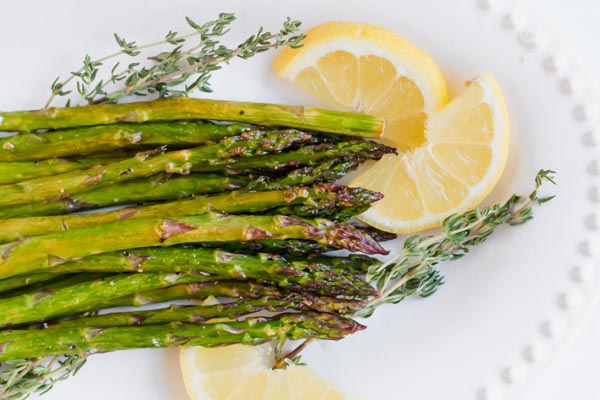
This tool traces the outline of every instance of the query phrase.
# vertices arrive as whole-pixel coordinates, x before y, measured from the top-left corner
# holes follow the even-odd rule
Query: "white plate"
[[[346,392],[372,399],[488,399],[509,398],[540,372],[575,327],[597,292],[598,230],[599,172],[596,115],[599,91],[577,59],[532,20],[517,13],[511,2],[484,0],[440,1],[428,0],[384,1],[229,1],[225,2],[171,1],[126,1],[80,2],[74,0],[57,2],[22,1],[5,4],[0,15],[0,110],[41,107],[54,76],[75,68],[86,51],[98,56],[114,49],[110,36],[113,31],[142,43],[156,39],[170,29],[185,30],[183,16],[188,15],[199,21],[209,20],[221,11],[235,12],[239,19],[234,34],[241,38],[259,25],[275,30],[286,16],[302,19],[307,28],[332,19],[371,22],[397,30],[431,54],[439,63],[455,94],[465,80],[486,71],[494,72],[505,94],[513,127],[509,163],[501,182],[486,202],[499,202],[514,192],[528,193],[538,168],[557,169],[558,187],[550,189],[558,198],[536,211],[536,219],[522,227],[501,229],[490,241],[462,260],[443,266],[447,284],[428,300],[411,300],[381,309],[366,322],[370,328],[341,342],[311,346],[304,355],[311,366]],[[94,356],[76,377],[58,385],[44,399],[185,399],[175,350],[141,350]],[[274,77],[269,68],[272,52],[248,61],[237,61],[213,77],[214,98],[306,104],[317,103]]]

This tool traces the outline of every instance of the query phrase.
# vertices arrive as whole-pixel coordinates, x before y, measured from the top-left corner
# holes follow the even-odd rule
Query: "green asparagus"
[[[289,295],[288,296],[271,298],[267,297],[240,302],[230,302],[211,305],[172,305],[168,307],[150,310],[106,313],[102,315],[62,320],[29,326],[31,330],[43,328],[60,329],[76,327],[103,327],[145,325],[154,325],[172,322],[192,323],[209,322],[220,322],[228,319],[233,320],[254,313],[266,311],[276,313],[294,310],[310,311],[302,295]]]
[[[258,299],[262,297],[279,298],[284,298],[292,294],[286,289],[250,281],[219,280],[206,282],[182,284],[137,293],[96,303],[81,309],[80,312],[94,311],[94,310],[128,306],[137,307],[155,303],[161,303],[176,300],[203,300],[211,296],[216,297],[227,297],[240,300],[246,300]],[[352,315],[359,311],[368,303],[364,300],[335,298],[323,296],[317,296],[307,293],[301,294],[303,304],[315,311],[337,313],[343,315]]]
[[[368,138],[380,138],[385,125],[385,119],[370,115],[297,106],[187,98],[170,98],[170,99],[122,104],[108,104],[68,108],[49,108],[41,110],[29,111],[0,112],[0,131],[10,131],[31,132],[42,129],[56,129],[122,123],[132,123],[183,120],[214,120],[240,122],[265,126],[280,126],[358,136]]]
[[[170,247],[168,248],[149,248],[101,254],[72,261],[52,267],[47,271],[60,273],[95,272],[107,273],[130,272],[173,272],[200,275],[213,275],[235,279],[252,279],[269,282],[276,286],[294,288],[291,290],[304,290],[323,295],[349,297],[363,297],[376,296],[377,292],[361,278],[357,277],[342,269],[335,270],[315,263],[307,266],[302,263],[290,263],[282,257],[268,254],[262,254],[255,256],[232,253],[216,250]]]
[[[218,242],[205,242],[193,245],[208,248],[220,248],[228,251],[237,252],[243,252],[248,254],[269,253],[300,257],[312,254],[320,254],[331,251],[339,250],[340,247],[330,244],[325,244],[303,239],[260,239],[255,241],[222,243]]]
[[[254,241],[225,243],[213,242],[204,242],[200,244],[194,244],[207,248],[220,248],[234,252],[242,252],[254,254],[261,253],[272,253],[286,255],[286,256],[303,257],[325,253],[331,251],[339,250],[343,248],[332,243],[328,244],[318,243],[313,241],[301,239],[289,239],[285,240],[279,239],[259,239]],[[371,236],[371,238],[377,242],[391,240],[397,235],[359,226],[355,228],[365,235]]]
[[[94,158],[75,160],[55,158],[37,161],[11,162],[0,162],[0,185],[10,184],[37,178],[46,177],[89,168],[93,166],[102,165],[122,160],[124,157],[108,158],[98,158]]]
[[[256,317],[238,321],[211,323],[193,323],[189,324],[175,323],[156,325],[101,328],[97,327],[31,330],[9,330],[0,332],[0,361],[34,357],[68,354],[89,354],[135,348],[173,347],[187,345],[217,346],[235,343],[258,344],[270,339],[283,338],[296,340],[309,338],[337,340],[365,328],[353,320],[327,313],[303,312],[305,313],[283,314],[272,318]]]
[[[299,166],[311,166],[335,159],[340,159],[362,162],[368,159],[379,159],[386,154],[396,154],[396,150],[388,146],[375,142],[367,140],[351,140],[347,141],[334,143],[323,143],[315,145],[307,145],[296,150],[250,158],[241,158],[233,160],[228,165],[215,165],[197,164],[192,166],[192,171],[197,172],[210,172],[227,170],[230,171],[260,171],[258,172],[287,169]]]
[[[10,206],[0,208],[0,219],[24,217],[57,215],[109,206],[135,203],[143,201],[171,200],[192,197],[196,195],[225,192],[243,187],[252,180],[245,176],[226,176],[215,174],[192,174],[188,176],[170,176],[166,174],[159,174],[154,176],[121,183],[117,185],[111,185],[76,194],[69,198],[46,203],[33,203]]]
[[[72,315],[85,310],[87,306],[106,300],[136,293],[142,291],[171,286],[180,283],[203,282],[218,279],[214,277],[210,277],[195,275],[187,275],[170,272],[164,273],[140,273],[116,275],[100,279],[95,279],[76,284],[65,288],[52,290],[45,288],[8,298],[0,299],[0,327],[4,327],[48,319],[55,317]]]
[[[57,273],[38,273],[34,274],[28,274],[0,280],[0,296],[2,296],[7,292],[11,291],[15,289],[26,287],[42,282],[46,282],[55,278],[62,275]]]
[[[285,176],[275,179],[269,177],[264,175],[249,183],[246,188],[250,190],[265,190],[284,189],[290,186],[301,185],[311,185],[316,183],[329,182],[333,182],[339,179],[349,172],[357,168],[364,159],[357,157],[350,160],[340,158],[335,158],[323,162],[319,164],[298,168],[291,171]]]
[[[157,246],[168,246],[187,243],[251,241],[261,239],[306,239],[330,246],[336,246],[352,251],[362,252],[368,254],[387,254],[386,250],[368,236],[362,234],[351,225],[342,223],[333,223],[327,220],[309,220],[286,216],[225,216],[220,214],[210,213],[201,216],[185,217],[136,219],[38,236],[23,240],[0,245],[0,279],[48,268],[78,258],[111,251]]]
[[[102,152],[108,152],[120,149],[134,149],[158,147],[163,145],[179,147],[194,147],[212,141],[217,141],[227,136],[234,136],[252,129],[250,126],[237,124],[218,124],[174,121],[166,123],[132,124],[116,124],[54,131],[37,134],[23,134],[0,139],[0,161],[26,161],[62,157],[86,155]]]

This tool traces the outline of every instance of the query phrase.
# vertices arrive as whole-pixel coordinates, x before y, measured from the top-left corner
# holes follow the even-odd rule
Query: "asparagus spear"
[[[31,285],[17,288],[0,294],[0,298],[5,299],[24,295],[36,292],[43,293],[48,293],[67,288],[86,282],[105,278],[116,275],[96,272],[89,272],[91,273],[55,274],[48,274],[46,281],[41,281]],[[34,277],[37,275],[45,275],[42,273],[40,274],[31,274],[30,276]]]
[[[323,182],[333,182],[341,178],[349,172],[357,168],[363,160],[358,157],[349,160],[337,158],[332,159],[319,164],[298,168],[291,171],[286,175],[277,179],[272,179],[264,175],[249,183],[246,188],[250,190],[265,190],[282,189],[296,185],[310,185]]]
[[[358,136],[368,138],[380,138],[385,125],[385,119],[365,114],[320,109],[307,107],[204,99],[180,98],[171,98],[147,102],[139,102],[124,104],[111,104],[66,108],[51,108],[33,111],[0,112],[0,131],[11,131],[30,132],[42,129],[55,129],[121,123],[131,123],[180,120],[216,120],[240,122],[266,126],[280,126]]]
[[[136,156],[122,161],[50,177],[39,178],[8,185],[0,186],[0,206],[4,206],[34,202],[45,202],[68,198],[74,194],[93,188],[149,176],[162,172],[174,173],[188,175],[193,165],[201,164],[208,165],[225,165],[230,163],[238,157],[249,157],[281,151],[295,143],[307,140],[311,135],[293,130],[273,131],[266,133],[259,131],[246,132],[239,136],[227,138],[216,144],[157,155],[155,151],[151,152],[140,153]]]
[[[305,239],[331,246],[335,246],[368,254],[387,254],[387,251],[367,235],[363,235],[351,225],[319,219],[309,220],[285,216],[227,216],[212,213],[201,216],[165,218],[151,218],[137,219],[33,237],[25,240],[0,245],[0,279],[51,267],[78,258],[105,252],[143,247],[164,246],[188,243],[249,241],[266,238],[273,239]]]
[[[339,268],[335,271],[315,263],[308,266],[301,263],[290,263],[282,257],[268,254],[254,256],[232,253],[216,250],[172,247],[168,248],[150,248],[100,254],[64,263],[50,268],[47,272],[65,273],[88,272],[114,273],[121,272],[174,272],[201,275],[214,275],[236,279],[251,279],[267,281],[277,286],[312,292],[323,295],[350,297],[363,297],[376,296],[377,292],[361,278],[353,275]]]
[[[89,214],[81,214],[61,216],[33,217],[0,220],[0,243],[12,242],[26,237],[64,231],[113,222],[143,218],[199,215],[216,210],[227,213],[249,213],[272,209],[271,214],[301,215],[316,216],[320,208],[334,206],[338,208],[355,207],[367,208],[371,203],[380,199],[381,194],[358,188],[349,188],[331,184],[320,184],[311,188],[299,187],[281,191],[257,192],[237,192],[198,198],[142,207],[133,207],[112,211]],[[287,205],[302,205],[303,209],[292,209]]]
[[[297,266],[307,270],[312,270],[312,268],[322,269],[327,268],[335,271],[344,270],[361,275],[365,273],[371,268],[379,267],[382,263],[380,260],[363,254],[353,254],[343,257],[338,257],[312,254],[307,256],[298,258],[290,257],[285,258]]]
[[[216,242],[205,242],[193,245],[209,248],[221,248],[228,251],[237,252],[242,252],[250,254],[269,253],[295,256],[300,257],[306,256],[312,254],[319,254],[331,251],[339,250],[341,248],[330,244],[325,244],[303,239],[260,239],[255,241],[222,243]]]
[[[203,282],[217,279],[213,277],[180,274],[172,272],[165,273],[142,273],[117,275],[86,281],[70,286],[51,290],[44,288],[13,297],[0,299],[0,327],[4,327],[61,316],[73,315],[99,302],[147,290],[170,286],[180,283]]]
[[[173,347],[187,345],[218,346],[235,343],[255,345],[274,338],[303,339],[309,338],[337,340],[365,328],[355,321],[332,314],[305,312],[304,313],[284,314],[272,318],[256,317],[238,321],[214,323],[197,323],[187,324],[175,323],[156,325],[101,328],[97,327],[32,330],[16,330],[0,332],[0,361],[64,354],[87,354],[137,348]]]
[[[355,225],[355,227],[363,233],[367,234],[377,241],[380,242],[390,241],[395,239],[399,236],[397,234],[384,231],[377,228],[366,225]]]
[[[221,322],[227,319],[234,320],[245,315],[263,311],[280,312],[296,308],[303,309],[302,305],[296,305],[293,300],[264,298],[257,300],[253,300],[242,303],[226,303],[208,306],[179,306],[171,305],[170,307],[141,311],[112,313],[89,317],[58,321],[30,326],[30,329],[39,329],[40,327],[54,329],[94,327],[100,327],[105,328],[119,326],[154,325],[173,322],[190,323],[205,323],[217,317]]]
[[[327,161],[337,159],[353,160],[359,162],[369,159],[379,159],[386,154],[396,154],[396,149],[384,145],[379,143],[367,140],[352,140],[334,143],[324,143],[305,146],[299,149],[278,154],[271,154],[257,157],[232,160],[227,166],[219,165],[215,165],[197,164],[191,167],[194,172],[206,172],[227,170],[234,171],[259,170],[257,171],[272,170],[278,170],[292,167],[303,166],[311,166]]]
[[[255,313],[265,311],[276,313],[294,310],[309,311],[310,300],[306,301],[304,297],[295,294],[282,297],[264,297],[254,300],[223,303],[212,305],[172,305],[168,307],[141,311],[108,313],[103,315],[83,317],[40,324],[29,326],[30,329],[48,328],[53,329],[61,329],[75,327],[81,328],[86,327],[102,327],[146,325],[154,325],[172,322],[191,323],[201,323],[221,322],[228,319],[233,320]]]
[[[133,294],[102,301],[94,305],[97,308],[88,308],[81,311],[89,311],[100,308],[104,309],[129,306],[136,307],[144,306],[150,304],[168,302],[174,300],[203,300],[209,297],[226,297],[245,300],[256,299],[263,297],[284,297],[284,289],[252,281],[217,280],[208,282],[179,284],[163,288],[137,292]]]
[[[297,257],[303,257],[320,254],[341,249],[341,247],[331,244],[318,243],[313,241],[300,239],[289,239],[285,240],[279,239],[260,239],[255,241],[223,243],[213,242],[205,242],[194,245],[209,248],[220,248],[234,252],[242,252],[256,254],[261,252],[266,253],[271,253]],[[383,241],[392,240],[397,235],[359,226],[355,228],[366,235],[375,234],[372,238],[378,242]]]
[[[78,170],[90,168],[90,167],[118,161],[123,158],[95,158],[74,160],[55,158],[37,161],[15,162],[0,162],[0,185],[10,184],[36,178],[52,176]]]
[[[38,134],[23,134],[0,139],[0,161],[23,161],[86,155],[119,149],[142,148],[150,148],[166,145],[180,147],[192,147],[212,141],[217,141],[227,136],[234,136],[252,129],[250,126],[237,124],[218,124],[174,121],[167,123],[129,124],[116,124],[54,131]]]
[[[35,273],[37,274],[32,274],[17,276],[10,278],[0,280],[0,296],[4,296],[6,292],[12,291],[12,290],[25,287],[29,287],[30,285],[34,285],[41,282],[46,282],[55,278],[62,275],[55,273]]]
[[[265,213],[271,214],[293,215],[304,218],[325,218],[337,222],[345,222],[369,209],[370,204],[362,204],[349,207],[345,206],[341,207],[335,204],[331,205],[324,204],[320,206],[310,205],[311,206],[297,205],[281,207],[273,211],[269,210]]]
[[[258,299],[262,297],[283,298],[291,294],[285,289],[250,281],[234,281],[230,280],[224,281],[219,280],[199,283],[180,284],[168,287],[141,292],[100,302],[79,310],[80,312],[117,307],[131,306],[136,307],[154,303],[160,303],[175,300],[203,300],[210,296],[219,297],[229,297],[235,299],[245,300]],[[303,304],[312,309],[322,312],[331,312],[346,315],[353,315],[367,305],[365,300],[345,299],[311,295],[307,293],[301,293]]]
[[[101,272],[87,272],[85,273],[74,273],[64,274],[60,279],[56,279],[49,282],[40,284],[39,289],[43,292],[53,292],[64,289],[69,288],[82,283],[88,283],[96,280],[103,279],[115,276],[118,274],[109,274]]]
[[[187,176],[172,177],[167,174],[159,174],[154,176],[121,183],[98,188],[90,191],[76,194],[69,198],[46,203],[33,203],[10,206],[0,208],[0,219],[23,217],[59,215],[77,211],[94,209],[107,206],[136,203],[142,201],[150,201],[179,199],[201,194],[219,193],[241,188],[251,180],[246,176],[226,176],[215,174],[194,174]]]

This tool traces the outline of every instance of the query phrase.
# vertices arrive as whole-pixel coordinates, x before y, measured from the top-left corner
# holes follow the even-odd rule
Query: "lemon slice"
[[[229,346],[213,348],[197,347],[183,347],[180,354],[180,362],[186,389],[190,399],[197,400],[350,400],[311,369],[305,366],[292,365],[284,369],[272,370],[275,360],[273,343],[267,343],[259,346],[250,346],[238,344]]]
[[[499,180],[507,159],[509,136],[509,126],[507,113],[502,94],[492,74],[488,74],[468,83],[465,91],[439,112],[430,115],[425,133],[426,142],[415,150],[404,153],[397,157],[388,155],[352,181],[350,185],[364,187],[384,193],[385,197],[359,217],[363,220],[382,229],[399,233],[407,233],[438,226],[451,214],[468,210],[479,204]]]
[[[375,25],[345,22],[330,22],[309,30],[301,48],[297,49],[286,48],[274,59],[273,66],[277,74],[294,83],[303,90],[338,109],[356,110],[387,118],[383,141],[404,151],[413,149],[424,142],[424,125],[429,114],[440,109],[447,101],[447,88],[442,73],[431,57],[397,33]]]
[[[308,31],[305,46],[299,49],[286,49],[274,60],[274,69],[281,76],[293,82],[302,89],[337,108],[355,110],[383,117],[387,120],[382,141],[398,148],[401,152],[400,156],[387,155],[353,180],[350,185],[362,187],[383,193],[385,197],[358,218],[376,227],[396,233],[407,233],[439,226],[448,215],[473,208],[489,193],[500,177],[506,161],[509,131],[507,114],[502,94],[493,76],[489,73],[469,85],[464,94],[447,105],[446,84],[439,69],[431,58],[400,35],[386,29],[366,24],[334,22],[325,24]]]

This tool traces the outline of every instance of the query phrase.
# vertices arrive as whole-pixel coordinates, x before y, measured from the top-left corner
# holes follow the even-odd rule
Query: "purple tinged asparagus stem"
[[[223,194],[142,207],[131,207],[114,211],[109,211],[90,214],[17,218],[0,220],[0,243],[7,243],[28,237],[64,231],[113,222],[152,217],[166,217],[207,214],[210,210],[233,214],[263,212],[269,210],[268,214],[273,214],[318,216],[322,209],[335,208],[339,214],[345,208],[366,207],[383,197],[378,193],[359,188],[349,188],[331,184],[320,184],[309,188],[303,187],[261,192],[236,191]],[[301,210],[289,206],[303,206]]]
[[[368,236],[362,234],[351,225],[323,220],[308,220],[285,216],[227,216],[211,213],[200,216],[161,218],[147,218],[100,225],[85,228],[33,237],[20,241],[0,245],[0,279],[50,268],[77,258],[113,251],[144,247],[159,246],[163,247],[186,243],[251,241],[264,238],[275,239],[304,239],[331,246],[338,246],[345,249],[370,254],[387,254],[386,250]]]

